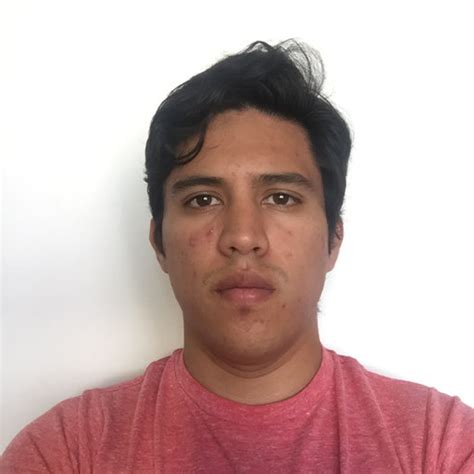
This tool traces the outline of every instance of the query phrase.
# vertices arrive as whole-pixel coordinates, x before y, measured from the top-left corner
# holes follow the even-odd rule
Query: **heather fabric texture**
[[[85,391],[81,396],[63,401],[26,427],[12,442],[5,452],[0,464],[2,473],[152,473],[307,473],[311,472],[376,473],[444,473],[474,473],[474,411],[459,400],[418,384],[392,379],[369,372],[355,360],[324,349],[321,367],[310,383],[300,392],[287,400],[259,406],[241,404],[220,397],[208,391],[193,378],[184,365],[182,349],[178,349],[171,356],[151,363],[142,377],[112,387]]]

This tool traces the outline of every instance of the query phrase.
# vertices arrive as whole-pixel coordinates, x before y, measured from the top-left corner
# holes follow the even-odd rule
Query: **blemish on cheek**
[[[285,309],[287,305],[286,303],[283,303],[281,307],[283,309]]]
[[[198,240],[198,239],[195,235],[191,235],[188,242],[190,247],[192,248],[196,247]]]
[[[189,247],[194,248],[204,243],[205,239],[210,240],[213,236],[215,231],[214,227],[210,227],[209,229],[205,230],[203,229],[190,235],[188,239],[188,243]]]
[[[289,252],[285,254],[285,257],[288,258],[292,258],[293,256],[294,255],[290,252]]]

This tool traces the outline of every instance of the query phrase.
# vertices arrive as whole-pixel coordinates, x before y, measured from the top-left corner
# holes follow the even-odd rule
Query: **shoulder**
[[[369,370],[354,358],[348,356],[340,355],[333,351],[328,351],[334,362],[334,368],[336,375],[347,388],[351,392],[356,392],[371,397],[375,397],[383,404],[388,404],[394,408],[400,405],[407,407],[408,405],[416,409],[425,406],[430,395],[431,388],[420,384],[383,375]]]
[[[146,394],[155,391],[160,383],[162,374],[171,356],[169,356],[151,363],[143,374],[130,380],[102,388],[97,388],[85,391],[79,396],[63,400],[24,428],[12,441],[1,458],[0,464],[1,472],[68,472],[76,472],[79,466],[92,465],[94,454],[94,447],[98,445],[106,425],[113,423],[119,427],[125,426],[131,417],[137,404],[141,403]]]
[[[429,416],[446,417],[454,410],[461,409],[467,419],[472,419],[474,415],[474,410],[465,404],[457,397],[448,395],[440,392],[434,388],[413,382],[386,376],[369,370],[352,357],[340,355],[333,351],[326,350],[333,362],[336,379],[339,379],[339,384],[343,384],[349,394],[375,399],[381,406],[393,411],[399,416],[408,411]]]
[[[100,399],[102,404],[115,401],[113,400],[131,401],[141,393],[143,389],[156,388],[160,384],[163,373],[172,356],[168,356],[149,364],[143,374],[132,379],[122,382],[104,387],[87,390],[77,399],[78,402],[83,401],[89,401],[98,403]]]
[[[381,375],[367,369],[354,358],[339,355],[332,351],[327,351],[334,362],[335,384],[342,388],[346,399],[355,405],[367,417],[378,418],[396,444],[406,443],[419,448],[423,453],[426,466],[434,466],[444,472],[452,465],[461,467],[467,463],[474,469],[474,409],[463,403],[460,399],[440,392],[434,388],[405,380],[401,380]]]

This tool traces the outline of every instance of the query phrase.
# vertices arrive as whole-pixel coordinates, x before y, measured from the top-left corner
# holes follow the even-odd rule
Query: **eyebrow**
[[[262,185],[289,184],[293,184],[311,191],[314,191],[316,187],[313,182],[302,174],[289,172],[290,173],[268,173],[254,176],[253,181],[253,186]],[[216,176],[208,176],[194,175],[178,180],[172,185],[171,192],[173,194],[177,194],[185,190],[193,187],[202,186],[222,187],[225,183],[224,179]]]
[[[315,186],[313,182],[309,179],[303,175],[298,173],[280,173],[278,174],[264,174],[256,176],[256,181],[260,184],[270,185],[275,184],[294,184],[312,191],[315,190]]]
[[[212,176],[201,176],[197,175],[195,176],[190,176],[177,181],[172,185],[171,192],[172,194],[176,194],[192,187],[201,186],[211,186],[215,187],[224,185],[224,179]]]

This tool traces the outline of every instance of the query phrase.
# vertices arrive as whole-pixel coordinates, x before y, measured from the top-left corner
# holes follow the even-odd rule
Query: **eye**
[[[195,196],[187,201],[185,202],[186,206],[193,208],[202,208],[206,207],[213,206],[219,203],[219,200],[213,196],[208,194],[201,194],[196,196]]]
[[[271,204],[279,206],[291,206],[297,204],[301,202],[299,199],[288,194],[283,192],[279,192],[271,194],[263,201],[268,204]]]

